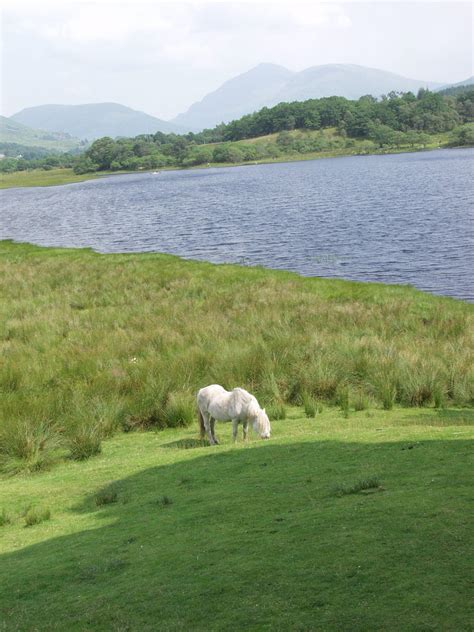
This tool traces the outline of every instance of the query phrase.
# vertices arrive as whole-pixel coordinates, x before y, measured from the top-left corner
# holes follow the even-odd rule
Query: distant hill
[[[160,131],[167,133],[184,131],[177,126],[147,114],[116,103],[98,103],[96,104],[70,105],[45,105],[27,108],[13,115],[11,119],[22,124],[55,132],[63,132],[82,139],[93,140],[100,137],[107,136],[114,138],[118,136],[134,137],[140,134],[151,134]]]
[[[461,93],[469,90],[474,87],[474,75],[462,81],[454,84],[450,84],[445,86],[438,90],[441,94],[448,95],[453,95]]]
[[[356,99],[369,93],[376,97],[391,91],[410,91],[417,92],[420,87],[435,89],[442,84],[419,80],[411,79],[386,71],[354,65],[340,64],[331,64],[311,67],[300,72],[293,72],[283,67],[272,64],[260,64],[254,68],[226,82],[199,102],[192,105],[187,111],[173,119],[174,123],[196,130],[213,127],[221,122],[227,122],[257,110],[265,106],[271,106],[283,101],[300,101],[328,96],[341,96],[351,99]]]
[[[1,146],[5,144],[13,144],[25,147],[36,147],[59,152],[76,149],[82,145],[80,140],[65,133],[50,132],[45,130],[32,128],[8,117],[0,116],[0,153],[2,150]]]

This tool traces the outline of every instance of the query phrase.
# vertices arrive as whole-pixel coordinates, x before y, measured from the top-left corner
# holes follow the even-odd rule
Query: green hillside
[[[2,150],[2,144],[11,143],[28,147],[39,147],[47,149],[51,151],[63,152],[78,148],[83,145],[80,140],[63,133],[57,133],[31,128],[18,122],[4,116],[0,116],[0,154]]]

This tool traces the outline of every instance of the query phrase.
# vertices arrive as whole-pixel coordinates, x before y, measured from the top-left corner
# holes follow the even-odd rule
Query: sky
[[[1,0],[1,41],[0,112],[7,117],[26,107],[48,103],[74,104],[100,102],[117,102],[167,120],[171,119],[227,80],[263,62],[271,62],[296,70],[327,63],[352,63],[383,69],[417,79],[445,83],[458,82],[473,74],[473,4],[469,2],[395,2],[379,0],[372,2],[190,2],[159,2],[152,0],[117,1],[113,0]]]

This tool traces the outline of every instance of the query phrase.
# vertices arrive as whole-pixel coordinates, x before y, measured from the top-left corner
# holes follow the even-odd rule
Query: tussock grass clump
[[[376,476],[373,476],[368,478],[360,480],[353,484],[338,484],[333,487],[333,494],[340,497],[341,496],[355,494],[366,491],[375,490],[381,490],[382,488],[380,479]]]
[[[6,473],[35,472],[46,469],[51,465],[61,444],[61,438],[56,429],[49,423],[42,421],[28,421],[21,419],[15,421],[6,422],[0,429],[0,470]]]
[[[107,489],[99,491],[95,496],[94,499],[96,506],[102,506],[115,503],[118,501],[118,494],[117,490],[113,489]]]
[[[23,517],[25,522],[25,527],[30,527],[42,523],[42,522],[50,520],[51,516],[51,511],[47,508],[40,508],[30,507],[25,510]]]
[[[157,501],[157,505],[163,508],[169,507],[173,504],[173,500],[168,496],[166,495],[162,495]]]
[[[439,379],[436,370],[433,370],[429,363],[421,362],[415,362],[417,371],[412,371],[405,361],[398,375],[398,400],[402,405],[409,406],[426,406],[432,403],[435,391],[439,386]]]
[[[266,412],[270,420],[281,420],[286,419],[287,413],[286,407],[281,403],[270,404],[270,405],[266,407]]]
[[[19,391],[21,384],[21,374],[14,367],[10,365],[5,364],[0,366],[0,392],[5,393]]]
[[[274,406],[282,402],[282,396],[281,391],[273,371],[265,371],[262,376],[261,383],[258,392],[258,396],[262,402],[267,401],[273,403]],[[264,353],[266,351],[261,351]]]
[[[194,399],[186,393],[171,393],[166,404],[164,411],[164,418],[166,427],[186,427],[196,422],[196,405]]]
[[[5,526],[11,524],[12,520],[10,516],[6,511],[4,507],[0,513],[0,527]]]
[[[350,395],[349,388],[346,386],[340,388],[337,398],[338,403],[345,418],[349,418],[350,408]]]
[[[302,397],[302,401],[306,417],[311,418],[315,418],[318,411],[318,404],[317,400],[310,395],[305,392]]]
[[[474,311],[470,304],[421,293],[411,288],[302,277],[288,273],[255,268],[192,262],[160,254],[101,255],[88,251],[50,249],[2,241],[0,251],[0,319],[5,333],[0,339],[0,459],[3,469],[34,471],[48,466],[66,443],[74,458],[86,458],[100,451],[100,440],[118,430],[160,429],[196,423],[195,394],[204,384],[221,383],[225,388],[242,387],[257,395],[261,402],[276,402],[278,406],[303,404],[306,396],[306,414],[315,415],[320,404],[335,404],[344,387],[356,395],[350,406],[363,410],[367,403],[389,409],[398,404],[409,406],[470,406],[474,401],[474,383],[471,356]]]
[[[355,411],[359,411],[368,410],[370,406],[369,396],[361,390],[357,390],[353,397],[353,403]]]
[[[74,460],[80,461],[88,459],[93,456],[100,454],[102,450],[102,430],[100,426],[96,424],[89,424],[83,423],[74,428],[72,433],[67,442],[70,458]]]
[[[390,379],[384,379],[379,382],[376,393],[378,397],[382,404],[382,407],[386,410],[391,410],[395,403],[397,392],[396,386],[392,383]]]
[[[436,384],[433,392],[434,408],[441,409],[445,408],[446,402],[446,394],[444,390],[440,384]]]

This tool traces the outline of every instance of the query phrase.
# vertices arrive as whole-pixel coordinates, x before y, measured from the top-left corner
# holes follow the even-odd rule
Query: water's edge
[[[244,167],[167,170],[155,175],[149,172],[116,174],[70,185],[44,188],[15,188],[1,191],[0,238],[60,247],[89,247],[99,252],[160,252],[213,263],[233,263],[294,271],[306,276],[411,285],[426,291],[470,301],[474,300],[472,246],[472,149],[363,156],[345,156],[336,161],[327,159],[259,164],[250,169]]]
[[[89,176],[79,179],[68,180],[66,175],[64,181],[59,183],[27,184],[2,186],[2,177],[10,174],[0,174],[0,190],[5,190],[17,188],[37,188],[61,186],[117,176],[143,174],[150,174],[158,172],[174,172],[240,167],[252,167],[270,164],[287,164],[310,161],[352,157],[353,158],[361,158],[369,156],[377,156],[422,153],[434,151],[445,151],[468,148],[474,147],[469,145],[458,147],[453,146],[445,147],[437,147],[393,149],[371,151],[361,154],[347,152],[334,155],[328,155],[332,152],[318,152],[297,156],[284,156],[274,159],[263,159],[258,161],[234,163],[212,163],[208,165],[199,165],[183,167],[171,166],[158,168],[160,169],[105,171],[87,173],[80,176]],[[76,178],[76,174],[71,174],[71,178]],[[41,170],[34,170],[36,173]],[[70,171],[68,168],[63,170]]]

